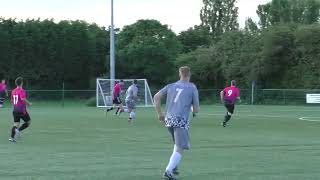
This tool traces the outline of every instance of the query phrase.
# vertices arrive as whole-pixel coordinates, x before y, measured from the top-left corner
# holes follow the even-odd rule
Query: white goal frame
[[[153,99],[147,79],[111,79],[97,78],[96,81],[96,107],[101,108],[113,107],[112,106],[113,85],[117,82],[121,80],[122,80],[125,82],[133,82],[131,81],[136,80],[139,82],[144,81],[144,105],[140,105],[142,104],[140,103],[135,107],[154,107],[154,104]],[[110,86],[107,93],[102,88],[100,84],[100,81],[110,81]],[[100,94],[102,96],[103,104],[105,105],[100,105],[102,104],[98,101],[102,99],[101,98],[99,99]],[[122,102],[124,106],[125,106],[124,98]],[[125,92],[128,89],[123,89],[121,90]],[[140,91],[141,89],[141,87],[137,87],[139,88]],[[147,100],[150,99],[150,102]]]

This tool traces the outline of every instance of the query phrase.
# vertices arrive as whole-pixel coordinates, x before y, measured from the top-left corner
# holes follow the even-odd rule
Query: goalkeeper
[[[116,84],[113,89],[113,107],[112,107],[108,109],[107,108],[107,112],[108,112],[116,108],[117,108],[115,114],[116,115],[120,115],[124,110],[120,96],[121,92],[121,86],[123,86],[124,82],[125,81],[121,80],[117,83]]]

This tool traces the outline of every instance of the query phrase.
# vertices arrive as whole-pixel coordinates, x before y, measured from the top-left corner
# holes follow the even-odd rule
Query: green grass
[[[157,120],[153,109],[137,109],[137,121],[131,125],[126,121],[126,115],[115,117],[110,114],[107,119],[101,109],[80,106],[56,107],[48,105],[41,108],[37,105],[29,110],[32,118],[32,126],[24,132],[16,145],[8,143],[9,131],[12,124],[11,109],[0,109],[0,180],[67,180],[71,179],[84,180],[159,180],[172,152],[172,146],[169,135],[164,127]],[[184,154],[180,169],[180,179],[185,180],[303,180],[320,179],[320,142],[319,138],[320,120],[320,114],[319,107],[287,106],[238,106],[236,114],[227,128],[220,127],[220,121],[223,117],[224,109],[220,106],[201,106],[201,113],[193,120],[190,133],[191,137],[192,148]],[[314,117],[315,122],[302,121],[297,118],[304,117]]]

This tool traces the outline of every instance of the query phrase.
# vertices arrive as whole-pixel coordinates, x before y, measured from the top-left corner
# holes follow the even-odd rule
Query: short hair
[[[17,77],[19,78],[16,78],[15,82],[16,86],[22,86],[23,82],[23,78],[21,77]]]
[[[232,80],[231,83],[232,86],[236,86],[236,80]]]
[[[134,80],[133,81],[134,84],[138,84],[138,82],[136,79]]]
[[[120,81],[120,82],[124,82],[122,78]]]
[[[179,74],[180,72],[182,76],[185,77],[189,77],[191,75],[191,71],[189,67],[187,66],[183,66],[179,68]]]

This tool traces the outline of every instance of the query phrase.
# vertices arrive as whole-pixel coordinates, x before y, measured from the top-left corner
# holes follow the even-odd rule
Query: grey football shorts
[[[174,144],[180,148],[187,150],[190,149],[190,144],[189,133],[187,129],[180,128],[168,127],[168,130],[172,137]]]
[[[135,109],[135,107],[136,105],[134,100],[126,100],[126,104],[127,108],[131,109]]]

